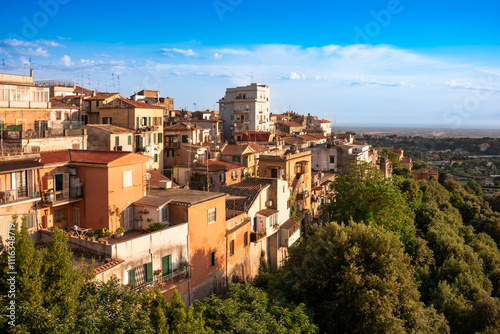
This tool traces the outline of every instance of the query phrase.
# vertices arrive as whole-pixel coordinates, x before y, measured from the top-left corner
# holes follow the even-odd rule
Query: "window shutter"
[[[63,176],[63,184],[62,197],[65,198],[69,198],[69,175],[68,173],[64,173]]]
[[[136,117],[136,130],[139,129],[140,125],[139,117]]]
[[[169,255],[162,258],[162,265],[163,275],[167,275],[172,273],[172,266],[171,255]]]
[[[148,126],[151,126],[152,125],[151,118],[152,117],[148,117]]]
[[[135,271],[136,269],[134,268],[130,270],[130,284],[133,284],[131,285],[135,284]]]
[[[146,278],[146,282],[151,282],[153,279],[153,275],[152,262],[150,262],[145,264]]]
[[[158,133],[158,143],[162,143],[163,142],[163,138],[162,133]]]
[[[119,136],[115,136],[115,146],[119,146]]]

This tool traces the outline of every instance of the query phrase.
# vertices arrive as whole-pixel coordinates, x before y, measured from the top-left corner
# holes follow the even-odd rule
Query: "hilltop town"
[[[62,229],[69,236],[68,247],[95,259],[96,280],[107,282],[114,274],[122,285],[132,285],[139,291],[157,286],[167,298],[176,288],[186,304],[225,289],[230,282],[250,282],[257,276],[262,260],[272,272],[278,271],[287,260],[288,250],[313,224],[331,221],[325,206],[330,203],[333,193],[332,182],[353,164],[366,163],[376,166],[385,178],[392,176],[393,164],[385,152],[375,150],[368,143],[355,140],[351,133],[333,133],[331,122],[309,114],[301,115],[293,112],[273,113],[270,107],[271,91],[268,85],[254,83],[242,87],[228,88],[218,101],[219,110],[177,110],[172,97],[161,97],[159,90],[143,90],[128,97],[115,93],[92,91],[65,81],[34,82],[33,76],[0,74],[1,163],[0,196],[1,238],[8,240],[8,227],[14,215],[24,220],[32,239],[37,243],[50,243],[56,229]],[[404,169],[412,170],[412,161],[399,150],[392,150]],[[431,171],[419,170],[414,178],[429,178]]]

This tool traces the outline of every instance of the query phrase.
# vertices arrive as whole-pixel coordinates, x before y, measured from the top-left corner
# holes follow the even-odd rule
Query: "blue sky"
[[[302,114],[312,113],[336,122],[339,127],[345,128],[351,125],[382,126],[417,126],[441,128],[500,128],[500,3],[496,1],[439,1],[415,0],[363,1],[310,1],[306,2],[238,0],[114,2],[100,1],[44,0],[5,3],[0,14],[0,64],[6,73],[27,74],[27,62],[31,57],[36,79],[64,79],[76,81],[93,89],[117,91],[120,77],[120,91],[125,97],[143,88],[160,90],[161,95],[175,97],[176,108],[201,109],[218,107],[216,103],[224,94],[225,88],[257,82],[271,85],[271,110],[277,113],[291,109]]]

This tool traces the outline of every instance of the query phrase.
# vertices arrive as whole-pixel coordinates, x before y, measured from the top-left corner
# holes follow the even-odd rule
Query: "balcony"
[[[11,189],[0,191],[0,205],[3,204],[19,202],[30,199],[37,198],[38,193],[33,191],[30,187],[22,187],[15,189]]]
[[[54,191],[45,191],[43,194],[43,200],[42,205],[45,206],[55,207],[79,201],[83,199],[83,188],[79,185],[77,186],[73,186],[69,187],[69,191],[65,192],[61,191],[52,192]]]
[[[171,285],[177,284],[180,281],[188,277],[187,271],[183,270],[181,271],[175,271],[169,274],[163,275],[154,275],[152,282],[145,282],[134,286],[133,289],[137,292],[141,292],[147,289],[152,289],[158,287],[161,289]]]
[[[177,148],[179,147],[179,143],[177,142],[168,142],[168,141],[164,143],[164,147],[167,148]]]
[[[141,126],[140,128],[136,129],[136,133],[145,133],[154,131],[158,131],[160,127],[158,126]]]
[[[303,191],[297,194],[297,200],[304,200],[308,198],[309,196],[309,191],[307,190],[305,191]]]
[[[266,232],[260,232],[262,233],[255,232],[251,232],[250,237],[250,241],[253,242],[257,242],[265,237],[266,237]]]
[[[233,113],[236,114],[248,114],[250,113],[249,109],[245,109],[247,110],[234,110]]]

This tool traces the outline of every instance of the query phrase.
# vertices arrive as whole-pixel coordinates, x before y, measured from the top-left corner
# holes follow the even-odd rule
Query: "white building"
[[[239,140],[243,132],[248,131],[269,131],[270,127],[269,119],[270,113],[269,102],[270,90],[268,85],[253,83],[247,86],[226,89],[226,93],[224,97],[218,101],[220,118],[224,121],[224,137],[227,139],[233,138]]]

